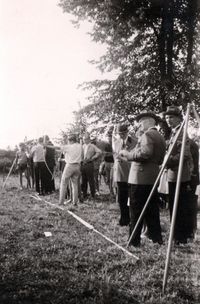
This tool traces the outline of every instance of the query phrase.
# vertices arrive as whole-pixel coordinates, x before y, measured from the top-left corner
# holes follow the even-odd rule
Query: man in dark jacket
[[[164,138],[157,130],[155,126],[158,119],[156,115],[152,112],[146,112],[146,111],[139,114],[136,119],[140,125],[141,134],[134,149],[129,152],[123,150],[119,153],[131,161],[131,167],[128,180],[130,187],[130,235],[138,220],[153,186],[159,172],[159,167],[162,163],[165,153],[166,146]],[[162,244],[162,240],[159,211],[159,201],[158,194],[156,189],[151,199],[148,207],[145,213],[144,218],[147,225],[149,238],[155,243]],[[143,224],[142,220],[133,239],[131,240],[130,245],[136,246],[140,246],[141,234]]]
[[[189,231],[189,227],[188,214],[190,206],[191,190],[191,177],[193,169],[193,161],[191,151],[190,139],[187,136],[184,154],[184,159],[182,172],[181,179],[179,196],[177,213],[176,218],[174,233],[174,239],[176,244],[187,243],[187,240]],[[177,140],[172,152],[167,163],[167,176],[169,191],[169,203],[170,219],[172,218],[172,214],[173,210],[177,179],[179,164],[182,142],[183,132],[182,132]],[[171,129],[170,139],[168,145],[169,149],[174,142],[176,134],[180,127],[182,120],[182,115],[181,110],[177,107],[173,106],[169,106],[165,114],[165,118],[167,123]]]

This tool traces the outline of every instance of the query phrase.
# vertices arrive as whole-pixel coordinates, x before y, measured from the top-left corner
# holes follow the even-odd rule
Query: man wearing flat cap
[[[131,167],[129,175],[128,182],[130,185],[130,234],[131,234],[138,220],[153,186],[158,175],[159,171],[159,167],[162,163],[165,153],[166,146],[164,138],[158,131],[155,126],[159,118],[151,111],[145,111],[137,115],[135,119],[139,123],[140,129],[140,135],[135,148],[128,152],[123,150],[119,153],[131,162]],[[156,188],[143,218],[147,224],[149,237],[154,243],[162,243],[159,209],[159,200]],[[142,225],[143,227],[143,220],[139,226],[133,239],[131,240],[130,245],[136,246],[140,246]]]
[[[191,143],[189,137],[187,137],[185,146],[183,167],[182,171],[180,188],[178,206],[174,234],[174,239],[176,244],[182,244],[187,243],[187,239],[189,238],[189,225],[191,198],[191,180],[193,168],[193,160],[191,152]],[[169,202],[170,220],[172,217],[177,178],[181,149],[182,144],[183,132],[181,132],[167,163],[167,176],[169,192]],[[169,149],[174,142],[175,136],[177,132],[180,127],[182,120],[182,115],[181,111],[178,107],[174,106],[169,106],[165,114],[165,118],[168,125],[171,129],[170,139],[168,145]]]
[[[120,157],[119,152],[123,149],[131,150],[135,146],[136,142],[136,138],[130,136],[128,132],[129,132],[127,124],[120,124],[115,126],[113,131],[112,140],[112,146],[114,154],[113,180],[117,185],[117,202],[119,203],[120,211],[120,215],[119,226],[125,226],[129,225],[130,220],[129,213],[129,208],[127,204],[128,202],[128,179],[130,167],[130,162]]]

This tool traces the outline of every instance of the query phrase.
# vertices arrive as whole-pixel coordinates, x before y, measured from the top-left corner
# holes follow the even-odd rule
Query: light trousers
[[[72,200],[73,204],[77,204],[78,200],[78,187],[80,172],[80,164],[76,163],[72,164],[66,164],[62,174],[61,182],[60,186],[60,190],[59,203],[62,204],[64,203],[67,187],[68,184],[71,179],[72,189]]]

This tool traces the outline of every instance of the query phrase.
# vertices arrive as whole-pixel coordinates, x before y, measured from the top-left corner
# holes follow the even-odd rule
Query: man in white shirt
[[[65,161],[66,163],[62,176],[61,180],[60,189],[59,204],[64,204],[67,186],[70,180],[71,180],[72,186],[72,201],[73,205],[77,205],[78,201],[78,186],[79,178],[81,173],[80,168],[83,157],[83,149],[81,144],[77,143],[76,135],[71,133],[68,137],[68,144],[63,147],[62,151],[65,157]]]
[[[41,136],[38,140],[38,141],[37,145],[33,146],[31,150],[31,155],[33,158],[34,168],[35,178],[35,182],[36,192],[40,195],[44,195],[45,193],[45,171],[46,167],[45,162],[45,152],[43,144],[43,139]]]

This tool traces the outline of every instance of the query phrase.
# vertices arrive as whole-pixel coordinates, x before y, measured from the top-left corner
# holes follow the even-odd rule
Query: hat
[[[138,122],[141,118],[145,117],[149,117],[153,118],[156,122],[157,124],[158,120],[158,116],[153,112],[151,111],[147,111],[145,110],[143,111],[135,117],[135,120]]]
[[[124,124],[119,124],[117,127],[117,132],[118,134],[123,133],[124,133],[128,132],[128,126]]]
[[[180,109],[178,107],[174,106],[168,106],[166,112],[164,113],[166,117],[166,115],[172,115],[177,116],[181,118],[182,118],[182,113]]]

